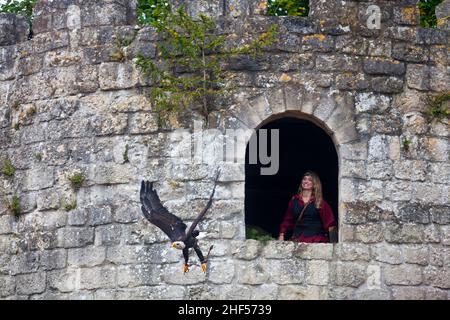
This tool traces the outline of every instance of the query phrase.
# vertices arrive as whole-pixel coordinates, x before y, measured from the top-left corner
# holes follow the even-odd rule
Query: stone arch
[[[293,84],[271,89],[271,90],[253,97],[246,97],[240,98],[239,102],[230,109],[232,115],[231,122],[228,122],[234,129],[239,128],[252,130],[257,129],[267,121],[272,121],[270,117],[282,117],[290,114],[300,118],[306,119],[316,124],[329,134],[338,150],[343,145],[355,141],[359,139],[356,128],[354,106],[354,98],[352,94],[348,92],[342,92],[330,89],[315,90],[306,85],[301,85]]]
[[[312,170],[318,173],[322,181],[324,192],[324,197],[331,206],[337,220],[339,219],[338,211],[339,195],[338,189],[339,173],[339,160],[337,150],[329,129],[323,126],[320,121],[299,111],[287,111],[269,117],[255,129],[279,129],[279,167],[277,173],[272,176],[260,175],[261,165],[251,165],[248,160],[249,144],[246,149],[245,184],[245,225],[264,230],[274,236],[278,233],[278,228],[290,198],[295,194],[302,174],[308,170]]]
[[[273,122],[281,119],[290,118],[306,121],[323,131],[331,141],[336,157],[336,189],[338,194],[335,201],[333,210],[339,219],[339,226],[345,212],[340,212],[341,202],[341,191],[339,187],[341,183],[341,162],[340,149],[359,140],[355,123],[354,100],[351,94],[344,92],[338,92],[326,89],[321,91],[309,90],[302,85],[287,85],[271,90],[255,97],[241,100],[232,110],[235,117],[235,127],[257,130]],[[247,199],[244,206],[248,206]],[[244,216],[248,216],[245,209]]]

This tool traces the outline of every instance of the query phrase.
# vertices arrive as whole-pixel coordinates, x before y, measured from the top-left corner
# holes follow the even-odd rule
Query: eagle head
[[[186,246],[184,242],[182,241],[176,241],[172,243],[172,248],[178,249],[179,250],[183,250]]]

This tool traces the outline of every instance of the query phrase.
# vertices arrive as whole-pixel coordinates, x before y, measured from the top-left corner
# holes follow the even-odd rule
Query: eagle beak
[[[176,244],[174,242],[171,246],[172,248],[176,248]]]

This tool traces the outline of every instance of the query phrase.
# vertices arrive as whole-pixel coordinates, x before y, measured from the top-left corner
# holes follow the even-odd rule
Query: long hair
[[[319,177],[316,173],[311,171],[307,171],[302,177],[302,181],[305,176],[309,176],[312,178],[313,186],[312,195],[314,196],[315,200],[315,205],[318,210],[321,206],[323,198],[321,181]],[[298,191],[299,194],[302,194],[303,190],[301,181],[300,184]]]

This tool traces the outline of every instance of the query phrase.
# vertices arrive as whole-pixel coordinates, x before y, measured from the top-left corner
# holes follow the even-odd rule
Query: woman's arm
[[[284,240],[284,236],[286,232],[293,229],[294,227],[294,218],[292,210],[293,208],[293,197],[290,201],[287,209],[281,224],[280,227],[280,231],[279,235],[278,240]]]
[[[323,226],[324,229],[330,231],[330,228],[334,227],[335,228],[336,227],[336,223],[333,212],[331,208],[328,203],[324,200],[322,200],[321,208],[320,208],[319,212]]]

